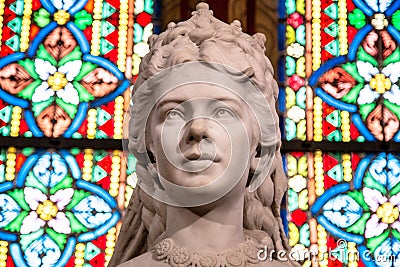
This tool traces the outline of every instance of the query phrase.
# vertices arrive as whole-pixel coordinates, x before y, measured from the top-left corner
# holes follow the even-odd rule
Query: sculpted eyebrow
[[[158,102],[156,107],[159,108],[160,108],[165,105],[168,104],[172,103],[177,104],[183,103],[186,100],[180,99],[174,99],[170,98],[166,98],[164,99],[163,99]]]
[[[221,97],[219,97],[215,98],[215,100],[223,102],[232,102],[237,105],[241,106],[241,102],[238,100],[237,99],[225,96]]]
[[[174,104],[178,105],[186,101],[190,101],[191,99],[172,98],[164,98],[158,102],[156,107],[159,108],[160,108],[167,104]],[[223,96],[219,97],[215,97],[217,98],[211,97],[208,98],[215,100],[216,101],[226,102],[230,102],[239,107],[243,106],[242,105],[241,101],[237,100],[237,99],[226,96]],[[199,97],[200,98],[205,99],[209,97]]]

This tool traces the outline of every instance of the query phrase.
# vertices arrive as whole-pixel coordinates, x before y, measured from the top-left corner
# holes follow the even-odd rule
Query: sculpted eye
[[[213,116],[216,118],[227,118],[236,117],[236,116],[235,112],[228,108],[224,107],[225,108],[219,108],[214,112]]]
[[[171,119],[176,119],[183,118],[183,113],[178,110],[174,109],[170,110],[169,110],[166,114],[165,118],[168,119],[173,120]]]

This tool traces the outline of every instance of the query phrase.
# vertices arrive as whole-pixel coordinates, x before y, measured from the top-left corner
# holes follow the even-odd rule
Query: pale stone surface
[[[280,213],[282,199],[287,188],[287,182],[283,169],[279,150],[280,136],[275,105],[278,92],[271,64],[264,54],[265,35],[259,34],[250,36],[242,32],[240,21],[235,21],[229,25],[214,18],[206,3],[199,3],[189,20],[177,24],[170,23],[167,30],[161,34],[150,38],[150,52],[142,61],[139,77],[135,85],[129,130],[129,149],[138,159],[136,170],[139,181],[126,212],[113,257],[109,266],[190,266],[203,255],[202,259],[209,258],[208,266],[218,266],[212,260],[227,261],[226,266],[232,266],[239,261],[243,266],[278,266],[297,265],[289,261],[258,261],[256,256],[258,249],[266,247],[271,250],[288,252],[289,248],[283,229]],[[192,260],[185,260],[189,254]]]

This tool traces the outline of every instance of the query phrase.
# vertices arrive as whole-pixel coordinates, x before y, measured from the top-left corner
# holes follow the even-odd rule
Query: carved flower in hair
[[[400,118],[400,97],[399,81],[400,73],[400,62],[397,61],[400,56],[400,49],[396,47],[396,42],[393,36],[387,30],[371,30],[370,32],[366,32],[359,42],[353,42],[350,46],[347,58],[344,56],[336,58],[325,63],[319,70],[314,73],[310,79],[310,83],[315,89],[316,94],[329,104],[339,109],[349,111],[352,115],[352,120],[358,129],[367,139],[371,141],[376,139],[381,141],[398,140],[400,136],[398,131]],[[380,53],[378,47],[383,48]]]

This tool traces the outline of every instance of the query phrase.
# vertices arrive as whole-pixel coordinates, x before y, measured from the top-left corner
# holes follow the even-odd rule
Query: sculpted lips
[[[217,160],[215,156],[213,154],[205,152],[203,153],[195,152],[191,152],[193,153],[185,154],[184,153],[184,157],[188,160],[186,161],[193,161],[208,160],[216,162],[220,161],[218,160]]]
[[[182,163],[182,165],[185,169],[186,171],[193,172],[198,172],[203,170],[210,166],[213,162],[219,162],[219,160],[217,156],[207,151],[200,151],[197,149],[193,148],[188,150],[183,153],[184,159]]]

